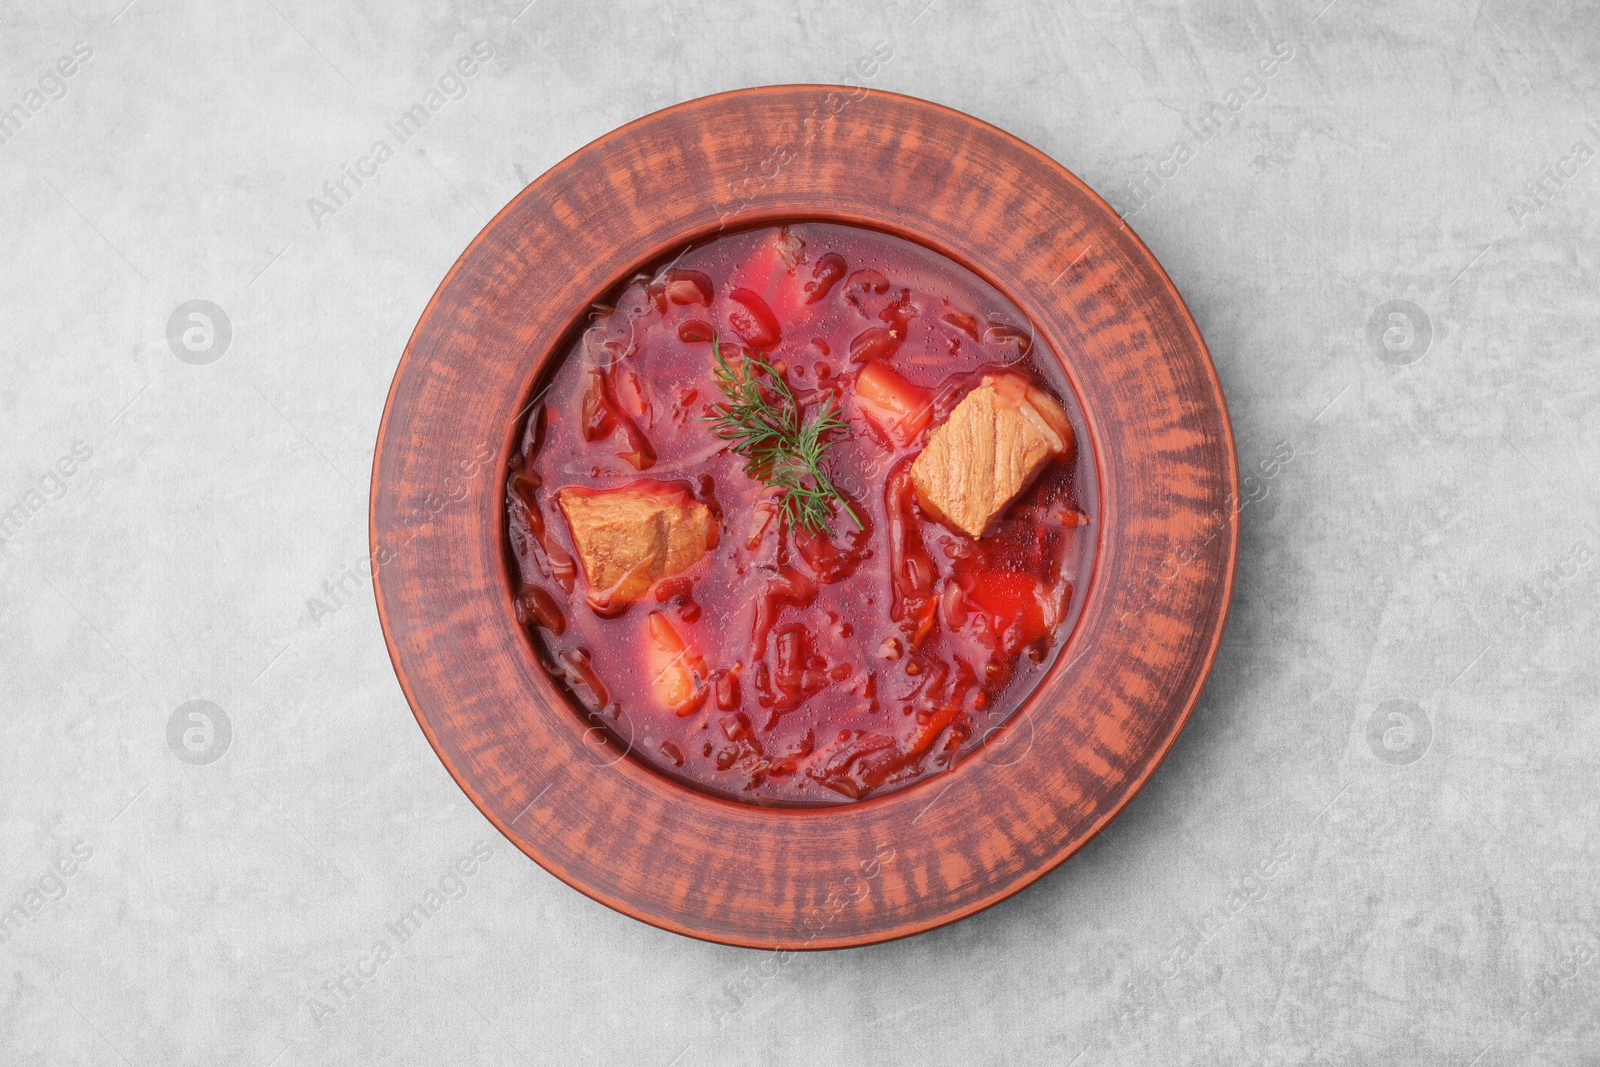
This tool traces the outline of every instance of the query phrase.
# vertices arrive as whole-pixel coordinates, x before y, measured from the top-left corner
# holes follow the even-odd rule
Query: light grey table
[[[417,4],[99,0],[0,6],[0,439],[0,1062],[35,1064],[1139,1064],[1596,1063],[1600,988],[1596,787],[1599,340],[1600,28],[1591,9],[1493,0],[1382,5],[1363,0],[1211,4],[926,2],[780,5],[714,0],[598,5],[559,0]],[[1064,163],[1125,211],[1189,300],[1224,380],[1251,492],[1232,621],[1207,693],[1169,761],[1107,833],[1038,885],[977,918],[897,944],[790,959],[685,940],[616,915],[555,881],[502,840],[453,784],[415,727],[389,665],[365,575],[366,483],[382,401],[409,331],[443,273],[486,220],[547,166],[616,125],[679,100],[748,84],[849,78],[953,105],[1012,131]]]

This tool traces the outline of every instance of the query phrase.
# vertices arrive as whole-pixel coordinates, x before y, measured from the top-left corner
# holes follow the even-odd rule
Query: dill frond
[[[732,367],[720,351],[720,339],[713,337],[712,350],[717,365],[712,375],[726,399],[709,418],[717,435],[731,444],[734,453],[744,458],[744,473],[782,491],[781,508],[792,525],[832,536],[830,502],[838,502],[861,529],[865,526],[848,501],[836,488],[820,465],[829,445],[828,435],[848,428],[836,398],[830,395],[808,419],[787,383],[771,364],[751,354],[738,370]]]

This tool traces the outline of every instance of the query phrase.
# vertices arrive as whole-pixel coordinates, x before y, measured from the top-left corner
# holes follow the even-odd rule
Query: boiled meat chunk
[[[926,448],[916,458],[910,471],[921,508],[947,525],[974,538],[980,537],[1049,462],[1070,454],[1075,444],[1070,423],[1056,400],[1018,373],[989,374],[952,410],[947,420],[931,431]]]
[[[717,527],[709,506],[693,498],[685,485],[641,479],[616,489],[594,489],[572,486],[561,489],[557,495],[588,583],[590,605],[601,614],[615,614],[644,595],[658,579],[683,571],[698,562],[717,541]]]

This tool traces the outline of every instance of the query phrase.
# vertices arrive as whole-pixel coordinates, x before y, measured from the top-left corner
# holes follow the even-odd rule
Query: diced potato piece
[[[699,561],[717,541],[717,531],[710,508],[692,497],[685,486],[641,479],[616,489],[599,490],[572,486],[561,489],[556,496],[571,532],[589,587],[589,604],[600,614],[615,614],[645,594],[656,580],[683,571]]]
[[[1018,373],[988,374],[954,409],[947,420],[930,433],[927,447],[917,456],[910,471],[922,508],[953,528],[975,538],[981,537],[1010,504],[1053,459],[1070,454],[1074,438],[1068,418],[1054,399]]]
[[[855,380],[855,397],[864,414],[895,443],[902,446],[910,443],[931,420],[932,411],[927,392],[918,388],[880,362],[872,361],[862,367]]]
[[[704,659],[688,646],[666,617],[659,612],[651,612],[647,618],[646,663],[652,693],[661,706],[681,716],[690,715],[701,706],[706,697],[708,671]]]

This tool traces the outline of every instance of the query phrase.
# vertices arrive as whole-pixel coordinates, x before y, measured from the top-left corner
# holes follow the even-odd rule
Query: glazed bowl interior
[[[818,222],[877,232],[916,244],[976,276],[1022,313],[1030,335],[1030,348],[1060,370],[1070,392],[1066,405],[1074,426],[1077,446],[1085,458],[1094,483],[1079,504],[1086,507],[1091,533],[1086,587],[1067,618],[1056,625],[1045,673],[1001,721],[990,723],[946,770],[918,776],[898,788],[873,793],[853,803],[871,803],[901,790],[921,788],[961,771],[961,764],[986,749],[992,758],[1017,742],[1009,734],[1011,724],[1027,718],[1050,672],[1072,659],[1074,638],[1096,592],[1095,578],[1104,526],[1097,520],[1104,499],[1093,413],[1086,406],[1070,359],[1065,356],[1059,339],[1040,329],[1028,307],[980,262],[966,261],[937,233],[914,230],[881,216],[834,212],[743,217],[734,232],[725,224],[674,234],[635,254],[626,267],[569,311],[564,330],[556,342],[530,359],[517,419],[507,428],[496,483],[504,486],[512,474],[512,462],[518,453],[518,442],[564,360],[577,358],[576,341],[594,319],[596,307],[606,307],[629,279],[650,274],[650,267],[677,261],[685,251],[731,233]],[[639,760],[633,739],[596,725],[596,721],[569,692],[558,686],[576,721],[581,722],[590,744],[608,761]],[[500,512],[495,533],[503,556],[505,582],[502,603],[515,623],[519,575],[507,511]],[[835,797],[833,802],[754,801],[765,810],[802,809],[823,814],[839,806]],[[638,761],[680,787],[718,797],[690,779]],[[529,655],[538,661],[548,653],[538,646],[533,628],[524,627]],[[529,693],[529,699],[539,699],[543,693]]]

